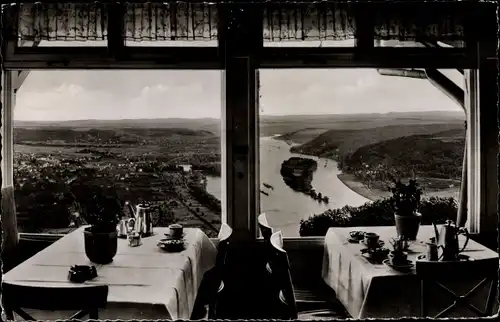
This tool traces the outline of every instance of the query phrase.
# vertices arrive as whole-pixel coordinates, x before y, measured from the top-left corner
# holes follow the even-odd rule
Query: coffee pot
[[[436,236],[436,240],[439,248],[442,249],[442,254],[440,259],[444,261],[458,260],[458,255],[463,252],[467,245],[469,240],[469,234],[466,228],[462,227],[457,227],[455,223],[451,220],[447,220],[441,229],[439,233],[435,224],[433,223],[435,231]],[[460,250],[459,243],[459,235],[465,235],[466,239],[463,247]]]
[[[153,233],[153,228],[151,206],[146,203],[142,203],[135,206],[135,210],[131,203],[127,201],[126,205],[129,207],[130,213],[134,216],[135,222],[134,230],[138,233],[143,237],[151,236]]]

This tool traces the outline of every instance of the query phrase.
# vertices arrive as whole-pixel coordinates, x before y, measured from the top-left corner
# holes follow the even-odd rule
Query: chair
[[[485,317],[493,315],[494,302],[497,295],[497,287],[499,262],[498,258],[490,258],[471,261],[416,261],[416,273],[421,281],[421,314],[424,318],[428,316],[428,296],[430,295],[428,287],[432,284],[436,285],[441,289],[447,292],[454,300],[452,304],[437,314],[434,318],[440,318],[451,312],[452,309],[458,306],[467,307],[478,316]],[[446,286],[442,284],[443,280],[450,280],[457,281],[470,279],[472,277],[477,277],[483,279],[478,283],[472,289],[463,295],[458,295]],[[489,293],[486,302],[484,311],[474,305],[470,303],[470,296],[488,282],[490,282]]]
[[[272,234],[270,238],[270,243],[274,251],[273,256],[269,260],[270,273],[273,279],[272,296],[271,300],[273,303],[271,304],[272,310],[270,319],[282,319],[286,320],[293,319],[297,319],[298,315],[295,296],[291,277],[288,256],[286,252],[283,248],[283,240],[281,231]]]
[[[269,272],[273,278],[274,289],[271,290],[275,300],[271,306],[273,309],[269,318],[286,319],[313,320],[328,320],[342,318],[346,318],[348,315],[342,305],[336,299],[334,292],[323,291],[319,288],[315,288],[319,293],[306,293],[307,297],[302,293],[297,293],[294,288],[290,272],[290,267],[287,253],[283,248],[283,239],[281,231],[271,234],[270,243],[274,251],[274,256],[269,259]]]
[[[299,311],[305,310],[309,311],[312,310],[323,309],[330,304],[329,298],[336,298],[334,292],[327,286],[319,283],[316,285],[303,289],[304,288],[294,289],[297,305]],[[271,256],[274,251],[272,246],[270,244],[270,239],[274,229],[268,224],[266,213],[263,213],[258,216],[258,220],[259,228],[264,240],[269,246],[265,246],[266,252],[271,252]],[[271,273],[268,261],[266,267],[267,271]],[[265,258],[270,258],[268,253]]]
[[[212,319],[216,318],[219,296],[218,296],[224,288],[224,283],[226,272],[225,266],[230,240],[233,230],[229,225],[222,223],[218,236],[219,241],[215,267],[205,273],[204,277],[200,286],[200,291],[195,303],[193,313],[191,319],[194,320],[206,318]],[[208,305],[208,309],[204,307]],[[207,310],[208,312],[208,316],[206,316]]]
[[[262,236],[266,242],[269,242],[272,234],[273,234],[273,229],[268,223],[266,213],[262,213],[262,214],[258,216],[258,223],[260,231]]]
[[[271,268],[270,268],[268,259],[273,256],[274,252],[274,248],[272,246],[270,242],[271,236],[273,233],[273,228],[268,224],[267,217],[265,213],[262,213],[262,214],[258,216],[258,221],[259,229],[264,240],[265,244],[264,248],[265,250],[265,256],[266,260],[265,267],[267,271],[264,276],[271,277]],[[263,282],[266,283],[266,281]]]
[[[80,310],[68,319],[80,319],[88,314],[90,319],[98,319],[98,310],[105,307],[107,303],[108,289],[107,285],[83,285],[64,287],[28,286],[11,282],[2,282],[2,300],[6,316],[8,320],[14,320],[14,312],[25,320],[35,321],[36,319],[22,309],[30,309],[52,311]]]

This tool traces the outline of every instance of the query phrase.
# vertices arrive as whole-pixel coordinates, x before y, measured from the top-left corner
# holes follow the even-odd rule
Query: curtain
[[[14,7],[18,12],[18,16],[14,23],[17,23],[17,35],[21,40],[30,41],[52,40],[55,41],[74,41],[105,40],[107,33],[107,11],[104,5],[99,3],[87,4],[65,4],[61,3],[51,4],[37,4],[20,4]]]
[[[264,10],[264,39],[270,41],[305,40],[343,40],[355,37],[358,26],[366,19],[370,19],[374,26],[374,39],[388,40],[414,41],[418,40],[435,41],[455,41],[464,39],[464,25],[468,17],[464,5],[442,2],[436,3],[428,2],[424,4],[416,2],[394,2],[389,4],[381,2],[334,2],[323,1],[315,3],[289,3],[283,4],[278,1],[267,5]]]
[[[125,22],[125,39],[130,41],[181,40],[217,40],[217,24],[218,18],[215,4],[179,2],[168,4],[126,4]]]
[[[469,18],[471,3],[457,2],[428,2],[424,5],[420,2],[362,2],[361,10],[357,2],[337,1],[320,1],[312,3],[302,3],[298,1],[284,1],[276,0],[259,4],[263,11],[263,36],[266,41],[309,40],[341,40],[354,38],[359,24],[368,18],[374,25],[375,38],[386,40],[392,39],[399,40],[455,41],[464,39],[464,27]],[[165,3],[124,3],[124,38],[131,41],[180,40],[216,40],[218,36],[218,6],[224,5],[223,1],[211,2],[191,1],[169,1]],[[15,35],[22,39],[31,41],[44,40],[104,40],[107,36],[107,27],[108,17],[106,4],[38,4],[17,4],[18,11],[16,19],[18,30]]]
[[[123,18],[124,30],[123,39],[131,41],[198,40],[217,40],[217,7],[214,3],[179,2],[169,3],[124,3],[124,14]],[[116,10],[107,5],[98,3],[88,4],[51,4],[18,4],[12,7],[17,9],[16,27],[14,36],[27,41],[51,40],[62,41],[74,41],[103,40],[107,39],[108,10]]]

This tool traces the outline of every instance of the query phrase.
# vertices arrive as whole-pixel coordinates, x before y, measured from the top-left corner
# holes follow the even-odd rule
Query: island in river
[[[292,157],[287,160],[283,161],[280,172],[286,185],[293,189],[295,191],[301,192],[310,196],[316,200],[328,203],[328,197],[322,195],[322,194],[315,191],[312,186],[313,174],[317,169],[317,161],[309,158],[296,157]]]

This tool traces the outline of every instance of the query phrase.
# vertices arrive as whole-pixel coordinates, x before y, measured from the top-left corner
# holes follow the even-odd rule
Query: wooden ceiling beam
[[[13,83],[12,89],[16,94],[28,76],[30,72],[30,70],[19,70],[19,71],[13,73]],[[32,47],[36,47],[39,46],[40,42],[41,41],[37,41],[32,44]],[[20,45],[22,46],[25,42],[26,41],[21,41]]]
[[[259,55],[260,67],[265,68],[378,68],[426,68],[453,69],[457,68],[472,69],[477,67],[477,58],[466,54],[463,50],[454,48],[423,48],[401,47],[376,47],[369,49],[333,47],[313,48],[287,47],[263,47]]]
[[[442,48],[437,42],[433,42],[423,41],[424,42],[419,42],[422,43],[425,47],[430,48]],[[463,75],[464,75],[464,70],[459,68],[457,68],[458,71]],[[446,43],[445,41],[444,43]]]
[[[425,69],[425,74],[426,72],[427,77],[431,83],[458,104],[465,110],[465,92],[461,88],[448,78],[436,69]]]

